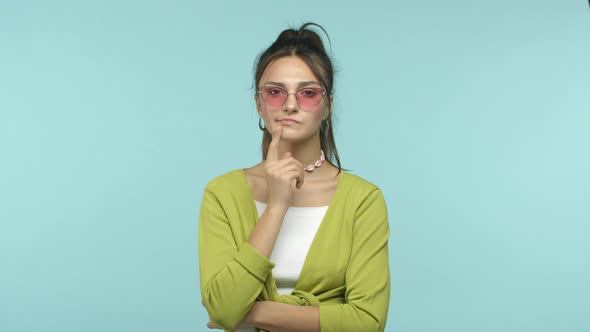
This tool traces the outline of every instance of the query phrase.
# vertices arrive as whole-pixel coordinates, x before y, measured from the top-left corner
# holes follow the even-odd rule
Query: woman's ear
[[[257,113],[258,113],[261,118],[262,116],[261,107],[259,98],[257,98],[257,95],[254,95],[255,104],[256,104]]]
[[[329,106],[326,107],[325,111],[325,115],[323,116],[322,120],[326,120],[329,116],[333,102],[333,97],[334,96],[330,95],[330,101]]]

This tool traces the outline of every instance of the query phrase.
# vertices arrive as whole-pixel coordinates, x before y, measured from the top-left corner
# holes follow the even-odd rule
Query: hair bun
[[[314,49],[322,53],[326,53],[325,47],[321,38],[317,32],[308,28],[308,27],[313,25],[319,27],[328,36],[325,30],[319,25],[314,23],[308,22],[303,25],[297,30],[293,28],[282,31],[277,38],[275,42],[277,45],[286,46],[301,46]]]

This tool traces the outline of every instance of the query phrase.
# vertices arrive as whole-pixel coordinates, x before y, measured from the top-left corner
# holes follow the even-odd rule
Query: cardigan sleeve
[[[206,188],[204,192],[200,211],[198,243],[199,251],[200,279],[202,302],[208,312],[210,320],[227,330],[233,330],[240,323],[251,308],[255,300],[262,290],[265,280],[275,265],[247,243],[236,243],[226,212],[220,201],[213,191]]]
[[[346,290],[344,304],[330,305],[319,305],[321,332],[370,331],[384,331],[388,312],[390,289],[390,280],[388,250],[389,228],[387,210],[384,198],[380,190],[376,187],[366,197],[359,206],[356,212],[354,222],[351,257],[345,275]]]

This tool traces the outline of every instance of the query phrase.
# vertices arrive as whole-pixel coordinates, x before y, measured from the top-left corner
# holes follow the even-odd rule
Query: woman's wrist
[[[243,322],[247,325],[253,326],[257,326],[261,322],[260,320],[261,314],[264,309],[263,309],[266,304],[267,301],[255,301],[252,307],[249,312],[246,316]]]
[[[280,217],[282,221],[282,219],[286,213],[286,210],[287,212],[289,206],[285,204],[281,204],[269,202],[268,206],[267,206],[265,211],[266,211],[274,216]]]

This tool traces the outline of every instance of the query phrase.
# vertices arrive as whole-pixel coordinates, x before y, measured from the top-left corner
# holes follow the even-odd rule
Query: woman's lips
[[[298,124],[299,122],[295,120],[291,119],[281,119],[277,121],[280,123],[286,125]]]

